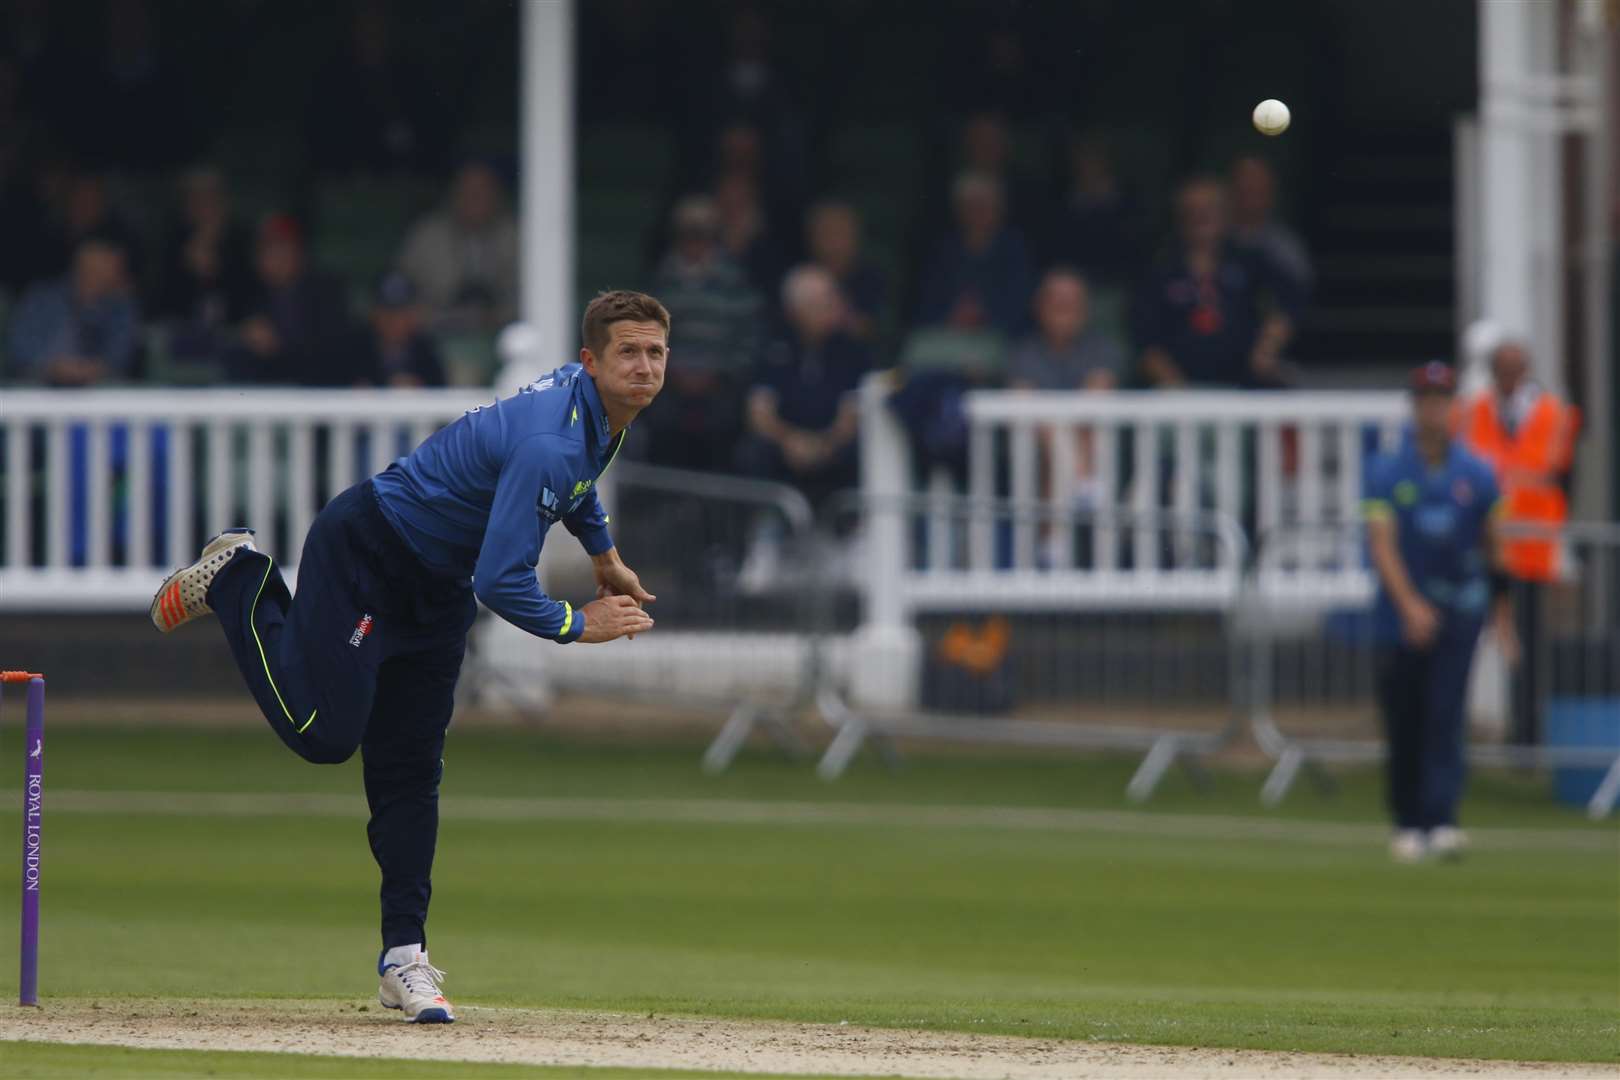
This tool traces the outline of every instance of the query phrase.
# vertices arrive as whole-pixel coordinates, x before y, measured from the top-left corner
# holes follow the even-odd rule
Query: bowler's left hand
[[[604,559],[593,562],[594,575],[597,585],[597,598],[618,595],[629,596],[640,606],[657,599],[643,587],[637,574],[615,556],[612,560]]]

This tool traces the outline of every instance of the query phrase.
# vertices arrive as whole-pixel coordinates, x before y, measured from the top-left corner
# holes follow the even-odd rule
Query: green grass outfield
[[[1392,866],[1386,859],[1373,776],[1352,773],[1338,799],[1322,800],[1302,786],[1281,813],[1259,810],[1256,773],[1216,773],[1213,791],[1199,795],[1178,775],[1146,812],[1128,808],[1120,795],[1133,763],[1117,759],[926,757],[893,776],[866,762],[837,786],[819,784],[805,765],[754,756],[718,779],[697,772],[697,747],[577,743],[513,731],[463,731],[450,736],[431,938],[457,1003],[768,1018],[1204,1046],[1581,1061],[1620,1062],[1620,832],[1548,802],[1544,778],[1482,776],[1465,811],[1482,843],[1459,865]],[[264,732],[62,728],[48,733],[43,995],[109,1001],[121,995],[361,1000],[374,989],[376,873],[366,850],[357,761],[338,768],[303,765]],[[139,1071],[140,1054],[0,1044],[37,1075],[187,1075],[184,1055]],[[0,979],[15,971],[15,884],[0,877]],[[277,1075],[353,1075],[324,1061],[270,1069]],[[10,788],[0,815],[0,839],[16,835],[19,794]],[[0,769],[21,758],[15,724],[0,733]],[[229,1075],[260,1075],[253,1054]],[[103,1073],[73,1065],[80,1052]]]

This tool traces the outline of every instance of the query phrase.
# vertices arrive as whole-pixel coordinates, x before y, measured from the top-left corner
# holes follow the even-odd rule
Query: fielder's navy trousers
[[[445,734],[453,711],[454,691],[477,606],[469,582],[433,575],[423,568],[382,514],[369,480],[333,498],[315,519],[301,552],[296,598],[290,594],[275,563],[264,553],[241,551],[218,573],[207,596],[248,686],[275,734],[298,755],[313,763],[342,763],[360,750],[370,814],[367,838],[380,869],[383,946],[425,943]]]
[[[1466,698],[1469,673],[1481,626],[1479,618],[1448,616],[1435,642],[1427,649],[1415,649],[1403,643],[1386,649],[1380,658],[1379,687],[1387,744],[1386,774],[1388,803],[1397,828],[1425,830],[1457,823],[1457,813],[1465,782]]]

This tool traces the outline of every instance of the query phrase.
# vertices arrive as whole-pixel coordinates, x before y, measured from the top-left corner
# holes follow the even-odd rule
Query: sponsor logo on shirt
[[[358,648],[366,637],[371,632],[374,622],[374,617],[369,613],[365,613],[357,623],[349,639],[349,646]]]
[[[537,512],[547,521],[555,523],[562,516],[561,501],[554,491],[548,488],[543,488],[537,504]]]

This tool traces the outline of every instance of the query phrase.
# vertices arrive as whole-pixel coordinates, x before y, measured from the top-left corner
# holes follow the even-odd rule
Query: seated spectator
[[[766,294],[780,277],[784,262],[778,245],[774,242],[766,209],[761,201],[757,182],[743,171],[724,174],[715,185],[714,197],[721,243],[727,256],[747,273],[752,287]]]
[[[1238,246],[1254,250],[1269,260],[1278,271],[1288,277],[1295,292],[1302,297],[1308,296],[1314,284],[1314,272],[1306,246],[1298,233],[1275,218],[1276,180],[1270,165],[1261,158],[1245,157],[1234,162],[1230,172],[1232,231],[1232,239]]]
[[[262,384],[335,385],[336,356],[349,331],[347,298],[341,281],[309,267],[302,230],[296,220],[284,214],[268,217],[259,230],[256,258],[257,294],[248,307],[249,314],[238,329],[238,342],[228,353],[227,362],[231,381]]]
[[[1015,168],[1012,158],[1012,138],[1002,117],[994,111],[974,112],[964,120],[961,135],[961,171],[987,176],[1000,183],[1009,220],[1023,225],[1038,202],[1036,185],[1021,171]]]
[[[139,318],[123,250],[116,238],[92,234],[82,239],[74,253],[71,273],[62,279],[35,285],[25,293],[10,321],[9,340],[14,375],[64,387],[90,386],[109,378],[129,377],[134,374]]]
[[[424,218],[410,230],[398,266],[417,286],[433,327],[437,332],[460,331],[484,332],[497,330],[516,316],[518,293],[518,225],[507,207],[502,182],[494,169],[484,162],[464,164],[454,178],[448,206]]]
[[[888,300],[888,284],[882,270],[863,256],[861,250],[861,223],[855,210],[848,203],[829,201],[814,206],[807,217],[806,242],[811,260],[834,277],[842,294],[846,330],[857,339],[870,342],[876,337],[887,314]]]
[[[341,357],[344,384],[359,387],[415,388],[445,386],[444,362],[437,342],[424,328],[424,315],[414,283],[402,272],[394,271],[383,276],[376,287],[367,325],[356,332]]]
[[[252,239],[249,229],[233,216],[224,176],[216,169],[205,167],[188,171],[181,181],[181,217],[169,234],[165,250],[162,299],[157,314],[178,321],[187,333],[203,333],[238,322],[244,315],[253,292]]]
[[[1071,269],[1059,268],[1048,271],[1035,298],[1037,331],[1015,348],[1008,369],[1009,386],[1019,389],[1053,391],[1105,391],[1118,386],[1125,367],[1125,351],[1119,342],[1089,326],[1089,291],[1083,278]],[[1089,497],[1095,485],[1093,432],[1089,430],[1074,431],[1074,469],[1077,493]],[[1046,492],[1050,495],[1056,478],[1054,445],[1060,430],[1045,426],[1040,433]]]
[[[95,172],[80,172],[69,165],[62,174],[47,181],[54,214],[48,228],[50,236],[45,274],[67,273],[82,239],[95,235],[111,242],[122,251],[131,288],[137,288],[143,271],[143,253],[137,232],[112,205],[105,177]]]
[[[721,471],[730,469],[741,422],[741,390],[759,331],[760,301],[743,271],[727,257],[719,241],[719,219],[713,200],[704,196],[688,196],[677,203],[673,216],[674,243],[652,278],[649,290],[660,298],[681,330],[678,337],[679,361],[671,364],[657,409],[648,411],[645,426],[649,433],[651,455],[662,464]]]
[[[1045,232],[1044,258],[1048,263],[1074,266],[1093,281],[1116,283],[1129,280],[1133,273],[1132,221],[1136,213],[1119,188],[1113,161],[1107,145],[1099,138],[1079,137],[1071,142],[1068,155],[1070,180]]]
[[[958,178],[952,191],[957,227],[942,240],[923,277],[918,322],[925,325],[944,325],[961,330],[994,329],[1005,335],[1016,335],[1026,325],[1032,273],[1029,256],[1021,233],[1005,224],[1002,188],[997,180],[980,174],[966,173]]]
[[[793,484],[815,502],[856,482],[855,440],[860,426],[856,390],[872,363],[868,348],[845,331],[847,322],[836,280],[824,268],[808,263],[789,272],[782,286],[782,303],[789,331],[766,347],[755,369],[747,403],[748,436],[738,456],[744,473]]]
[[[1009,364],[1008,381],[1015,388],[1039,390],[1102,390],[1116,388],[1125,369],[1125,355],[1121,343],[1089,326],[1089,291],[1084,279],[1072,269],[1057,268],[1047,272],[1035,297],[1037,331],[1015,347]]]
[[[396,26],[398,7],[379,0],[361,0],[350,6],[348,33],[315,76],[315,90],[308,98],[304,128],[315,164],[319,169],[350,173],[428,170],[440,165],[448,127],[443,113],[450,102],[435,75],[435,66],[427,59],[409,54],[399,42],[407,39]]]
[[[1292,336],[1300,301],[1291,281],[1262,256],[1233,244],[1228,232],[1224,189],[1217,179],[1202,177],[1185,182],[1177,196],[1178,243],[1152,270],[1136,295],[1135,332],[1143,375],[1153,386],[1272,387],[1282,385],[1282,352]]]

